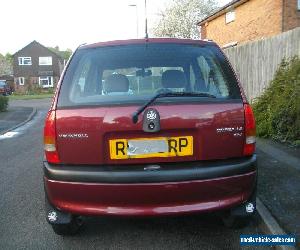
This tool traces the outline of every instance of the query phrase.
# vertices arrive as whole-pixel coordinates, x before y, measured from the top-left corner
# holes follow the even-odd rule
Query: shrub
[[[50,88],[45,89],[43,93],[48,94],[54,94],[55,90],[55,88],[54,87],[50,87]]]
[[[254,100],[253,106],[257,124],[257,132],[258,136],[270,138],[284,142],[290,142],[294,144],[298,144],[300,139],[300,57],[294,57],[288,61],[284,59],[281,63],[276,73],[274,78],[271,82],[270,85],[261,96]]]
[[[8,97],[4,96],[0,96],[0,112],[3,112],[7,110],[8,102]]]
[[[27,87],[26,94],[28,95],[32,95],[41,94],[43,89],[37,84],[36,84],[32,83],[34,84],[29,84]]]

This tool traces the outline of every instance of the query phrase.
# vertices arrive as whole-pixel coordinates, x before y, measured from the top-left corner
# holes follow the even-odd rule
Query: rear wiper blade
[[[216,98],[216,96],[208,93],[202,92],[165,92],[163,93],[159,93],[155,95],[147,102],[142,106],[135,112],[133,113],[132,118],[133,123],[137,123],[139,114],[143,112],[149,105],[153,103],[156,99],[164,97],[203,97]]]

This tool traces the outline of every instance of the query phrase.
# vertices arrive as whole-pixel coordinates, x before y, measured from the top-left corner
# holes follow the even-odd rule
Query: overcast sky
[[[136,4],[138,9],[139,22],[139,35],[141,38],[144,34],[144,0],[86,0],[82,1],[62,0],[0,0],[0,33],[0,54],[14,53],[32,41],[35,40],[46,46],[54,46],[59,45],[61,49],[71,48],[73,50],[80,44],[101,41],[134,38],[136,37],[136,7],[129,7],[128,4]],[[158,11],[168,4],[169,0],[147,0],[148,16],[150,25],[157,16]],[[220,6],[230,2],[230,0],[218,0]]]

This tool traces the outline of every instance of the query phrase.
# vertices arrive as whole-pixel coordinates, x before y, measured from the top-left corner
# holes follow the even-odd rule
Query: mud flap
[[[45,195],[45,205],[46,219],[49,224],[70,224],[72,220],[73,216],[71,215],[73,214],[65,213],[57,209],[53,206],[52,206],[48,200],[47,195]]]
[[[232,216],[241,217],[246,217],[254,215],[256,211],[256,202],[257,184],[257,180],[252,194],[251,195],[247,201],[243,203],[236,207],[232,208],[230,212]]]

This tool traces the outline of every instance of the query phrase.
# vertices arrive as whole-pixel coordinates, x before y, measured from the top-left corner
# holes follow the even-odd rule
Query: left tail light
[[[46,158],[46,160],[50,163],[58,163],[60,162],[56,143],[56,137],[55,112],[54,110],[50,110],[47,115],[46,117],[44,129],[44,150]]]

